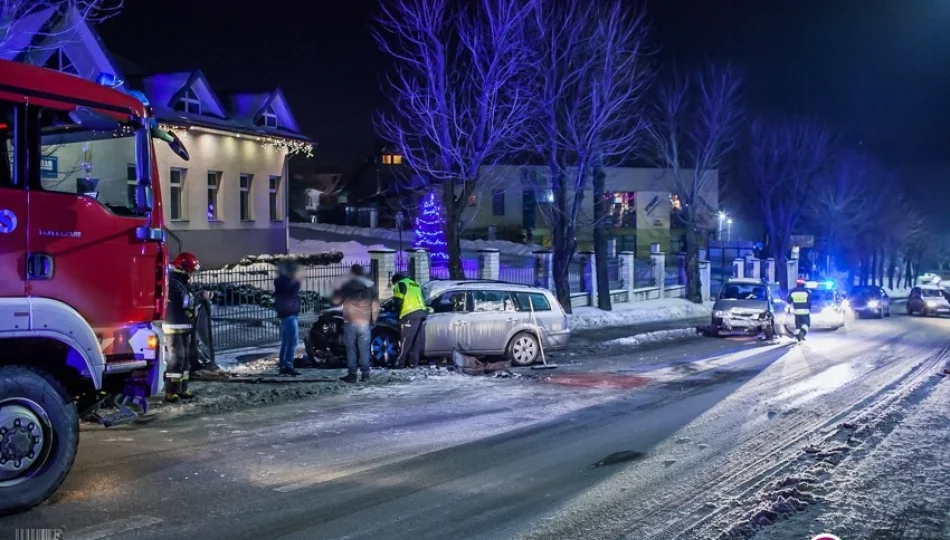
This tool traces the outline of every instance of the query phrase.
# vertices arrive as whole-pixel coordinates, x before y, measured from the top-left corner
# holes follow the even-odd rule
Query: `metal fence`
[[[657,277],[655,274],[655,267],[652,261],[646,261],[638,259],[635,259],[634,264],[634,289],[653,287],[657,287]]]
[[[280,330],[275,307],[274,282],[278,274],[275,266],[265,263],[256,263],[248,266],[239,266],[221,270],[200,271],[191,278],[196,290],[212,292],[212,330],[216,349],[223,350],[279,342]],[[320,311],[329,307],[332,294],[350,272],[351,263],[322,266],[299,266],[297,278],[301,281],[301,311],[298,321],[302,332],[308,330]],[[362,263],[368,271],[370,262]]]
[[[518,284],[531,285],[535,285],[535,270],[533,264],[514,264],[502,262],[499,269],[499,280]]]

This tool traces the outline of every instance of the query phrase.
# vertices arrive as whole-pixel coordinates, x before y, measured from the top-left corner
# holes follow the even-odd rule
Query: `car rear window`
[[[550,303],[545,295],[541,293],[515,292],[514,295],[516,299],[518,311],[531,311],[532,307],[534,311],[549,311],[552,309]]]

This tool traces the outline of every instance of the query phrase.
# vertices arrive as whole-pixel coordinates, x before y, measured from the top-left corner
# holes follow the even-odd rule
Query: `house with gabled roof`
[[[247,255],[265,253],[286,253],[288,246],[288,204],[289,192],[288,157],[297,154],[310,155],[314,143],[303,135],[283,92],[277,87],[268,91],[218,95],[202,70],[152,74],[122,73],[128,64],[112,54],[93,27],[85,23],[67,24],[67,15],[51,9],[30,16],[18,30],[18,39],[0,52],[0,57],[37,65],[93,80],[105,74],[122,82],[123,87],[141,91],[148,99],[159,122],[176,133],[188,149],[191,159],[183,161],[165,145],[156,145],[163,204],[172,253],[188,251],[197,255],[206,269],[234,262]]]

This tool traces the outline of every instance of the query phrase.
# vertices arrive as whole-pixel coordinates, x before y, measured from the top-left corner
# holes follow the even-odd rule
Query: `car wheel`
[[[370,354],[373,365],[383,367],[390,366],[397,360],[399,352],[399,337],[393,332],[385,330],[373,331],[370,344]]]
[[[43,372],[20,366],[0,367],[0,433],[0,446],[3,458],[0,468],[0,515],[28,510],[46,500],[63,482],[75,459],[79,436],[78,413],[74,403],[68,397],[60,382]]]
[[[536,336],[527,332],[521,332],[513,337],[508,347],[507,356],[513,365],[520,366],[528,366],[536,362],[540,353],[540,346]]]

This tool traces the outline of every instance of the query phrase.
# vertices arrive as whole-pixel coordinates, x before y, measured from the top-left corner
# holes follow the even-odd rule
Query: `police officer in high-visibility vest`
[[[789,295],[789,302],[792,306],[794,316],[797,329],[797,337],[800,341],[804,340],[810,325],[811,299],[811,292],[807,289],[803,278],[796,279],[796,288],[791,291]]]
[[[406,367],[417,367],[425,349],[425,324],[428,311],[421,288],[417,282],[400,274],[396,273],[391,277],[394,288],[393,294],[399,319],[401,338],[399,355],[394,367],[400,369]]]

